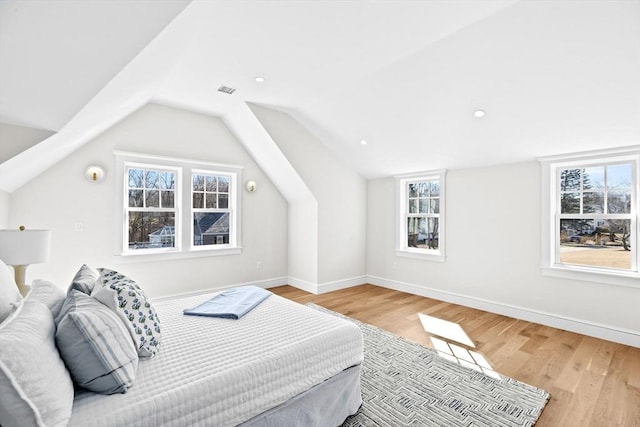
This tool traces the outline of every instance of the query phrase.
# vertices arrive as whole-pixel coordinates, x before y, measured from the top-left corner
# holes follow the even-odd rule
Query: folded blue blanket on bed
[[[226,290],[201,304],[193,308],[184,310],[183,313],[187,315],[193,315],[234,319],[238,319],[254,308],[273,293],[257,286],[243,286]]]

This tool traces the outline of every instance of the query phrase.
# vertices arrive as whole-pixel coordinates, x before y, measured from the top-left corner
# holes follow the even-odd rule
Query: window
[[[639,276],[637,243],[638,239],[638,168],[640,155],[637,148],[618,152],[618,150],[563,158],[542,159],[544,184],[543,189],[543,206],[546,211],[543,227],[543,265],[549,274],[617,284],[636,283]],[[630,282],[624,278],[635,279]],[[602,279],[608,275],[611,279]]]
[[[232,212],[229,204],[230,196],[230,183],[233,176],[221,174],[216,175],[203,172],[198,172],[193,175],[192,182],[193,240],[193,246],[204,246],[230,244],[230,216]]]
[[[176,186],[177,170],[146,168],[139,166],[126,166],[128,204],[125,209],[126,222],[128,229],[128,249],[133,250],[155,248],[175,248],[175,236],[177,212],[176,202]]]
[[[444,212],[444,184],[445,170],[413,175],[405,175],[397,177],[398,206],[397,245],[397,255],[404,256],[444,261],[444,223],[445,219]]]
[[[120,152],[116,152],[119,187],[123,189],[122,202],[118,209],[124,219],[118,245],[120,255],[148,255],[156,258],[161,254],[172,257],[197,256],[220,254],[239,253],[240,230],[238,226],[239,206],[237,191],[241,169],[235,166],[219,165],[202,162]]]

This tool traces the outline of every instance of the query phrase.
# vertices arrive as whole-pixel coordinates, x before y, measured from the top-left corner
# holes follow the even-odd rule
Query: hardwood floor
[[[619,426],[640,427],[640,349],[482,311],[370,285],[362,285],[356,287],[319,295],[314,295],[289,286],[283,286],[270,289],[274,293],[301,303],[312,302],[367,323],[380,327],[431,348],[437,347],[442,355],[491,372],[482,360],[483,356],[494,371],[546,390],[552,395],[536,426],[587,427]],[[448,324],[433,318],[449,321],[461,327],[473,345],[465,345],[447,337],[451,332],[438,330],[432,333],[425,331],[419,312],[430,330]]]

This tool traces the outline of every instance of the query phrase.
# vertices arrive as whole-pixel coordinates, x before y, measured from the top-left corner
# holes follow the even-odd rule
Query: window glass
[[[438,249],[439,234],[438,232],[439,218],[415,217],[409,217],[407,220],[407,246],[412,248],[431,249]]]
[[[230,212],[229,199],[230,177],[226,175],[218,175],[197,173],[193,177],[193,241],[193,246],[224,245],[229,245],[231,232],[230,223]]]
[[[607,166],[607,189],[612,190],[629,190],[632,186],[633,169],[631,164],[623,164],[621,165],[611,165]]]
[[[124,220],[116,226],[122,229],[114,234],[121,256],[134,256],[140,259],[165,259],[235,254],[240,253],[239,202],[236,193],[238,181],[241,175],[241,168],[236,166],[211,164],[198,160],[184,160],[152,155],[147,156],[123,152],[115,152],[118,170],[117,185],[124,190],[116,208]]]
[[[583,170],[583,186],[585,189],[604,190],[604,166],[599,166],[597,167],[588,167]]]
[[[557,190],[560,210],[557,216],[557,233],[555,237],[557,252],[557,261],[562,265],[569,265],[595,267],[610,269],[633,270],[637,268],[633,261],[636,256],[636,241],[632,235],[636,226],[632,208],[634,195],[632,185],[634,163],[621,163],[589,165],[583,168],[564,168],[560,170]]]
[[[133,250],[175,247],[175,231],[176,223],[175,198],[175,187],[176,173],[172,171],[165,171],[148,168],[130,168],[127,173],[128,183],[127,231],[128,241],[128,249]]]
[[[214,213],[198,212],[194,214],[194,246],[212,245],[229,244],[230,231],[229,222],[229,214],[220,212]]]
[[[175,247],[175,215],[171,213],[137,212],[131,212],[129,216],[129,249],[143,249],[167,247]]]
[[[604,192],[586,192],[583,196],[583,213],[604,213]]]
[[[560,180],[560,192],[573,192],[581,190],[581,169],[566,169],[562,170]]]
[[[632,253],[630,245],[630,220],[588,220],[587,219],[561,219],[560,226],[559,244],[560,248],[559,258],[561,263],[594,267],[603,267],[617,269],[630,270],[632,266]]]
[[[143,170],[139,169],[130,169],[128,175],[128,188],[144,188],[144,174]]]
[[[442,230],[441,226],[442,220],[442,181],[444,177],[444,170],[428,175],[402,178],[398,178],[398,189],[400,196],[399,216],[401,220],[398,226],[399,233],[398,242],[398,255],[405,256],[435,256],[442,260],[444,256],[442,248]]]

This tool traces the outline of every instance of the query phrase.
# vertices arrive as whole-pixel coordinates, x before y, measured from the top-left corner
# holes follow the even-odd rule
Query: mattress
[[[76,392],[70,426],[112,426],[116,425],[139,426],[183,426],[187,425],[234,426],[279,405],[350,367],[361,363],[363,358],[361,331],[355,324],[282,298],[273,294],[239,320],[182,315],[182,311],[210,298],[215,294],[209,294],[155,302],[154,305],[162,323],[162,342],[160,351],[155,358],[140,361],[135,382],[126,394],[104,396],[81,390]]]

